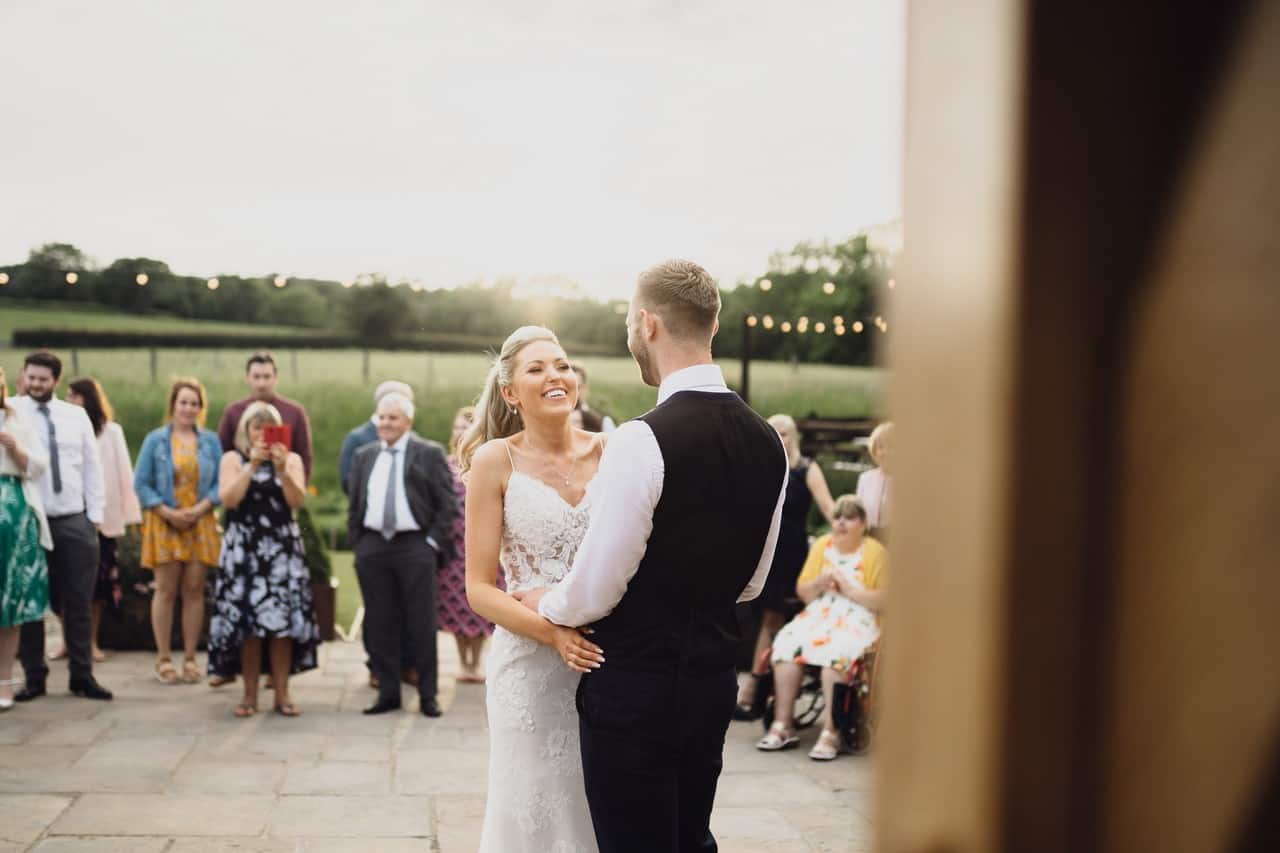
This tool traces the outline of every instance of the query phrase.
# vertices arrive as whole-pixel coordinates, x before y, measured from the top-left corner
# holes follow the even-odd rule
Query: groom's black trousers
[[[630,671],[614,668],[608,660],[602,668],[582,677],[577,696],[586,791],[600,853],[687,853],[718,850],[709,825],[718,777],[721,771],[724,741],[736,698],[737,682],[733,668],[702,673]]]

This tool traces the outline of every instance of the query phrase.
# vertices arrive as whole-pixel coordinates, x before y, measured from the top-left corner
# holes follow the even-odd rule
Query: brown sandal
[[[154,673],[157,680],[166,685],[172,685],[178,683],[178,672],[170,659],[165,659],[157,662],[154,668]]]
[[[254,716],[258,711],[256,704],[241,701],[234,709],[233,714],[238,718],[246,718]]]
[[[185,659],[183,664],[182,677],[182,681],[187,684],[195,684],[200,681],[201,677],[198,665],[194,659]]]
[[[301,713],[292,702],[287,701],[283,703],[274,704],[274,711],[281,716],[290,717],[296,717],[301,715]]]

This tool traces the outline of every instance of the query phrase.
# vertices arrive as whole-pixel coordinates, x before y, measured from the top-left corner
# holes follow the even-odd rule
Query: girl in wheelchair
[[[833,760],[840,752],[841,736],[833,718],[835,688],[879,638],[879,616],[884,606],[887,551],[878,541],[866,535],[867,515],[862,503],[852,495],[842,495],[834,504],[832,533],[815,540],[797,583],[797,593],[807,606],[777,633],[771,655],[776,696],[774,721],[756,747],[762,751],[775,751],[793,747],[798,743],[794,710],[806,667],[820,666],[824,703],[823,730],[808,757],[817,760]]]

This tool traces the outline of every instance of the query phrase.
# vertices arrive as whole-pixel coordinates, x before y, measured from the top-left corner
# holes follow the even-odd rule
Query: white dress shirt
[[[610,435],[595,481],[591,485],[590,522],[569,574],[540,601],[539,612],[554,624],[580,626],[595,622],[612,611],[623,597],[644,556],[653,525],[653,514],[662,495],[665,469],[660,447],[650,427],[643,420],[630,420],[619,427]],[[696,365],[673,373],[663,380],[658,391],[658,406],[679,391],[730,393],[718,365]],[[737,600],[748,601],[759,595],[769,571],[776,546],[788,474],[785,459],[778,473],[779,489],[775,509],[757,568]]]
[[[886,528],[890,526],[891,479],[878,467],[861,473],[857,482],[856,495],[862,503],[867,513],[867,524],[869,528]]]
[[[394,454],[387,453],[388,444],[380,441],[380,451],[371,471],[366,492],[366,511],[364,519],[364,527],[378,532],[382,531],[386,494],[386,489],[390,487],[395,489],[396,532],[417,531],[421,529],[411,513],[404,484],[404,472],[405,456],[411,433],[407,431],[392,446],[398,451]]]
[[[61,491],[55,494],[52,475],[53,467],[52,460],[37,482],[47,516],[53,518],[85,513],[95,526],[103,521],[104,499],[103,475],[96,436],[84,408],[52,398],[47,404],[56,433]],[[51,456],[48,438],[48,421],[38,409],[39,404],[27,395],[11,399],[12,405],[17,409],[43,450]]]
[[[37,482],[49,463],[42,444],[37,440],[31,427],[14,408],[9,413],[0,408],[0,431],[7,432],[16,438],[19,447],[28,455],[25,469],[18,467],[16,460],[4,447],[0,447],[0,476],[14,476],[20,478],[23,495],[29,507],[36,513],[40,530],[39,543],[46,550],[53,550],[53,543]]]

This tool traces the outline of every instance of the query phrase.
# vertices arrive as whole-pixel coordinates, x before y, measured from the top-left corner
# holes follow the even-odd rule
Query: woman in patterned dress
[[[833,760],[838,754],[840,739],[832,718],[835,684],[879,638],[879,614],[884,610],[886,550],[875,539],[865,536],[868,514],[854,495],[843,495],[835,502],[832,533],[816,540],[797,582],[797,592],[807,607],[776,634],[771,655],[776,691],[776,720],[756,746],[765,752],[789,748],[798,742],[794,724],[794,708],[805,666],[822,666],[821,676],[825,701],[823,731],[808,757],[817,760]]]
[[[315,668],[319,640],[302,540],[293,512],[305,503],[306,481],[302,458],[279,442],[268,446],[264,438],[265,426],[284,423],[275,406],[258,400],[244,410],[235,433],[235,449],[223,455],[220,474],[220,499],[227,509],[225,536],[215,588],[215,610],[210,630],[209,672],[227,681],[242,673],[243,697],[233,713],[246,719],[257,712],[258,676],[265,663],[270,667],[275,712],[290,718],[301,714],[289,697],[289,675]]]
[[[472,424],[475,413],[474,407],[466,406],[456,413],[449,447],[450,451],[449,461],[453,476],[459,510],[452,527],[453,559],[438,572],[438,621],[440,628],[452,634],[457,644],[462,671],[457,680],[466,683],[483,683],[484,677],[480,670],[480,659],[486,639],[493,632],[494,624],[477,615],[468,604],[465,585],[465,502],[466,488],[459,475],[459,463],[456,457],[458,444],[463,434]],[[499,588],[505,588],[499,576]]]
[[[52,549],[52,541],[38,491],[32,487],[33,481],[42,475],[49,461],[31,429],[8,404],[4,372],[0,368],[0,711],[8,711],[14,704],[14,688],[23,681],[11,676],[18,648],[21,624],[41,620],[49,603],[48,575],[45,549]]]
[[[133,486],[143,510],[141,566],[154,572],[155,582],[151,611],[153,633],[158,653],[154,676],[163,683],[174,684],[180,679],[170,657],[174,605],[181,589],[182,607],[183,670],[180,681],[193,685],[202,677],[196,662],[196,650],[204,619],[205,578],[209,567],[217,564],[220,545],[217,521],[213,513],[218,504],[218,461],[222,451],[216,433],[203,428],[207,406],[206,390],[197,378],[175,379],[168,394],[167,424],[149,433],[140,448]]]

